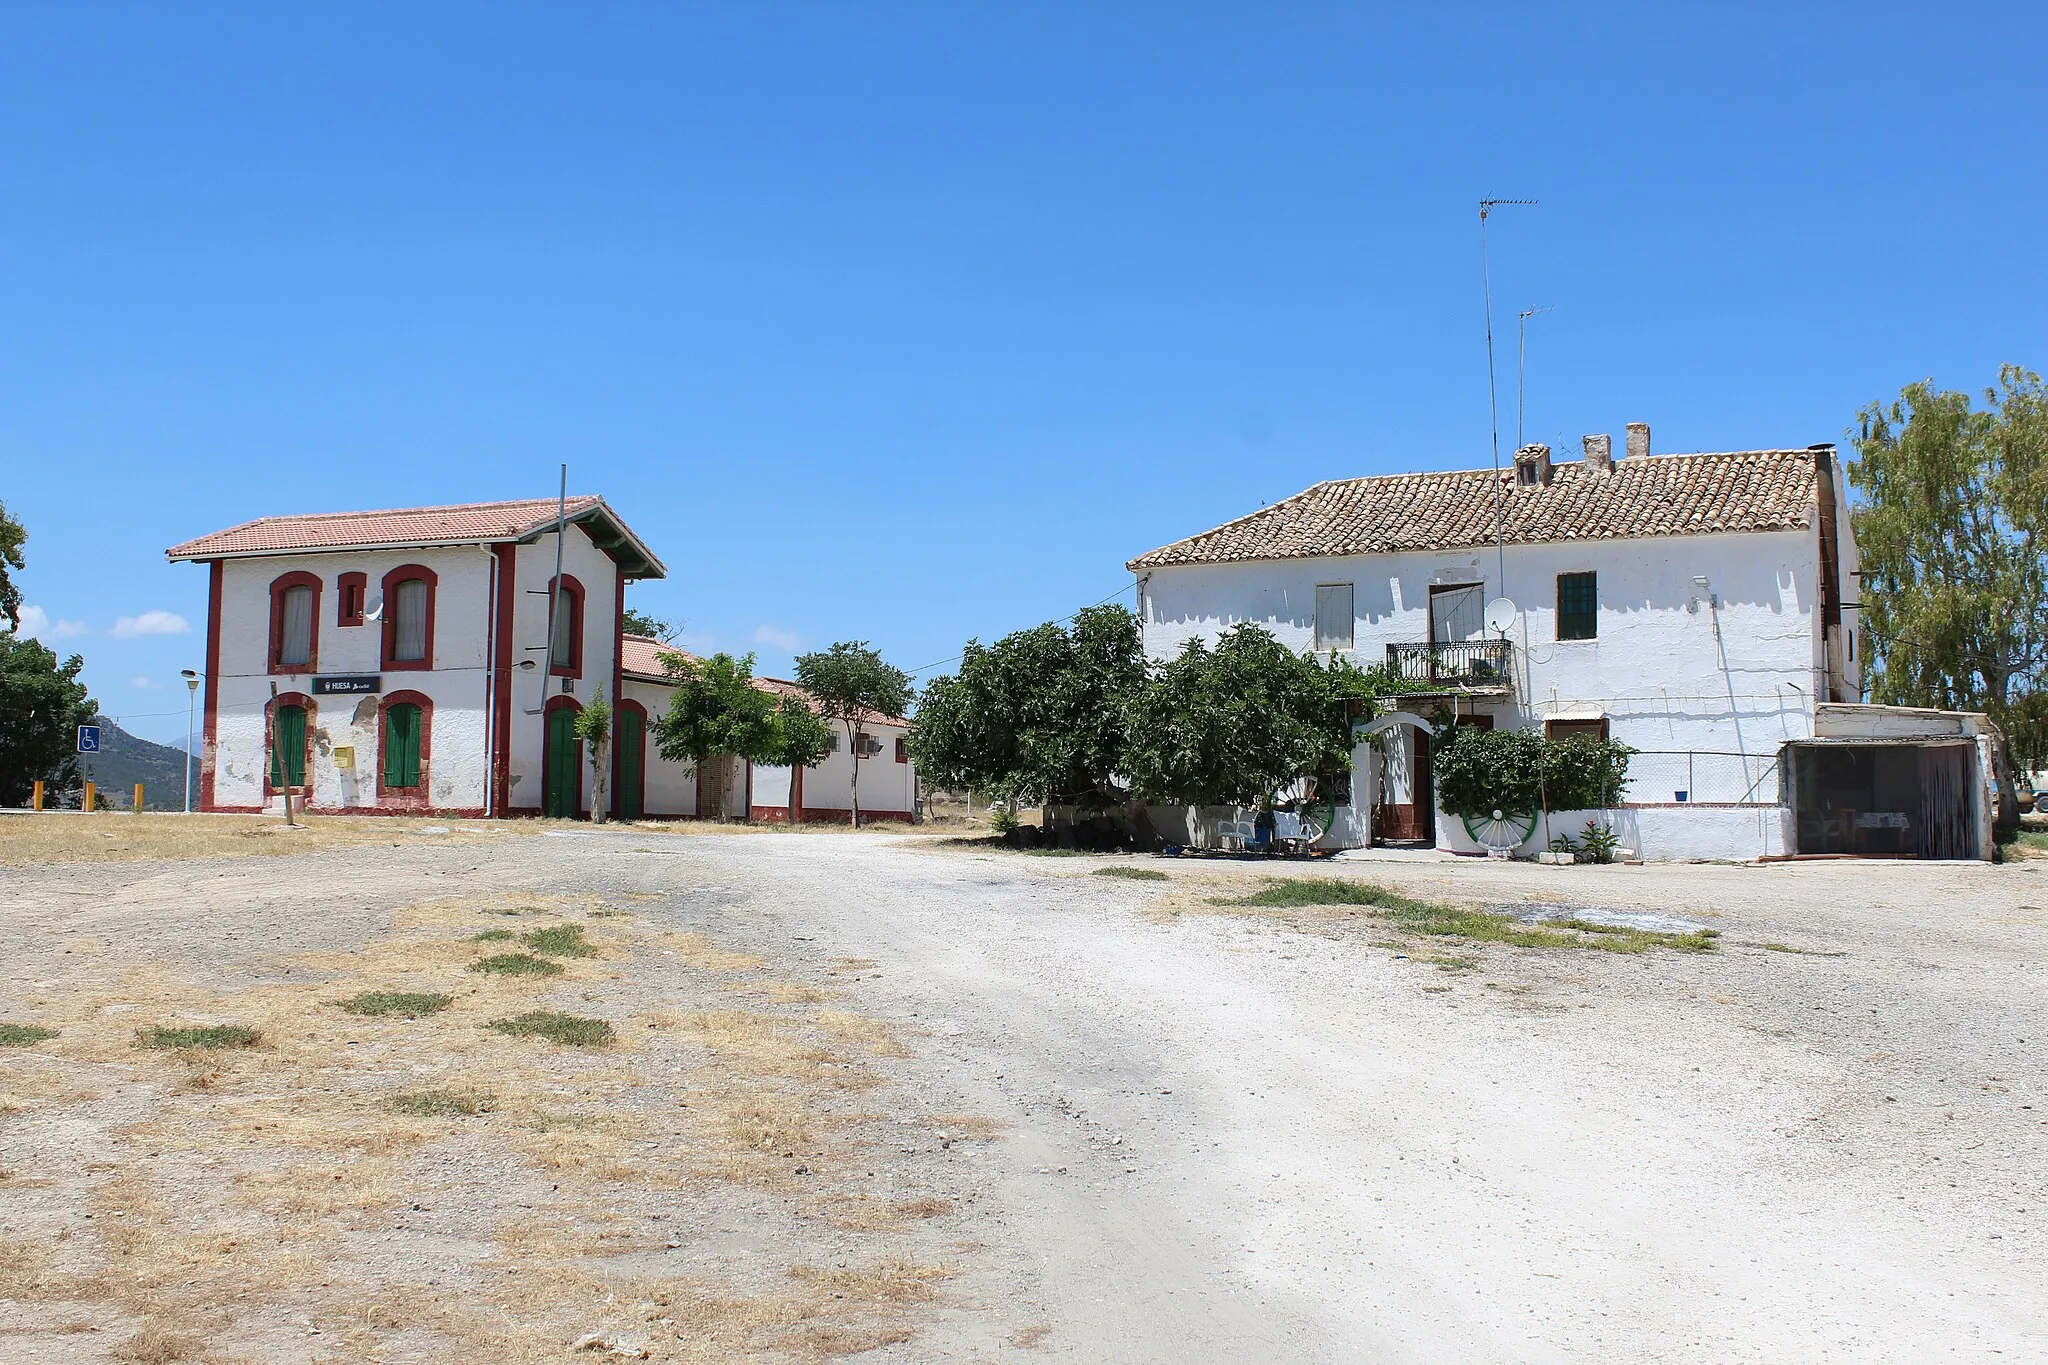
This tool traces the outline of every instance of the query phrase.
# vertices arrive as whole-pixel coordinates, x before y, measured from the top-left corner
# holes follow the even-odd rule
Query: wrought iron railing
[[[1387,663],[1396,676],[1405,681],[1433,683],[1466,688],[1508,688],[1512,682],[1511,646],[1507,640],[1475,640],[1452,643],[1388,644]]]

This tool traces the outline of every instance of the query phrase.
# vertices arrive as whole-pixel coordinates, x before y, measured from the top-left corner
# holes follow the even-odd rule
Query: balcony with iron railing
[[[1406,682],[1438,684],[1447,692],[1486,694],[1505,694],[1512,690],[1512,648],[1505,639],[1439,643],[1433,642],[1388,644],[1386,663],[1395,676]]]

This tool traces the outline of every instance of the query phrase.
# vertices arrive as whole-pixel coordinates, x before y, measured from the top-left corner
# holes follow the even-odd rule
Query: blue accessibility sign
[[[77,729],[77,753],[96,753],[100,751],[101,727],[97,725],[80,725]]]

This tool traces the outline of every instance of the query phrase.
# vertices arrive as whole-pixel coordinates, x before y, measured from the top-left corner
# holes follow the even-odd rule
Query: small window
[[[907,746],[906,739],[898,737],[894,743],[894,754],[896,763],[908,763]]]
[[[397,584],[393,593],[390,608],[393,618],[394,644],[393,659],[402,662],[417,662],[427,658],[427,607],[428,585],[421,579],[406,579]]]
[[[856,731],[854,745],[854,752],[857,758],[870,758],[880,751],[880,747],[867,732],[860,732]]]
[[[411,789],[420,786],[423,712],[419,704],[399,703],[388,707],[385,713],[384,756],[382,786],[386,789]]]
[[[550,652],[550,671],[556,675],[581,676],[585,589],[574,576],[564,575],[557,584],[552,623],[552,638]]]
[[[366,598],[366,574],[359,572],[339,574],[337,581],[337,625],[343,627],[358,627],[364,625]]]
[[[1547,739],[1556,740],[1582,736],[1604,740],[1609,737],[1609,723],[1606,717],[1593,718],[1552,719],[1545,722],[1545,735]]]
[[[1353,586],[1349,583],[1317,585],[1315,604],[1315,650],[1352,650],[1354,641]]]
[[[1559,574],[1557,581],[1557,621],[1556,638],[1560,640],[1588,640],[1597,637],[1597,575],[1593,572]]]
[[[312,660],[315,595],[314,588],[301,584],[286,588],[283,597],[278,664],[285,668],[306,668]]]

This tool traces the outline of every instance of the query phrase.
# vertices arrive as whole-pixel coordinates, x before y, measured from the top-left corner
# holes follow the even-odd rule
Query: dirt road
[[[915,1335],[858,1356],[879,1361],[1904,1361],[2048,1358],[2048,1094],[2048,866],[1836,865],[1574,869],[1400,861],[1319,869],[1437,898],[1648,913],[1722,931],[1716,954],[1460,947],[1466,968],[1364,916],[1219,907],[1268,870],[1231,864],[1169,864],[1166,884],[1094,876],[1101,859],[1032,857],[886,836],[677,837],[595,833],[307,855],[294,875],[356,878],[339,916],[376,920],[402,894],[599,891],[641,897],[648,924],[761,957],[778,980],[828,982],[847,1008],[890,1025],[906,1054],[880,1060],[869,1140],[894,1187],[941,1194],[953,1210],[904,1235],[953,1275],[919,1311]],[[14,874],[0,919],[27,972],[43,970],[78,935],[106,935],[118,889],[143,878],[198,881],[159,865]],[[684,1249],[699,1269],[770,1251],[763,1229],[723,1215],[690,1226]],[[306,931],[273,922],[260,895],[230,917],[243,953],[283,953]],[[157,925],[157,953],[208,952],[187,927]]]

